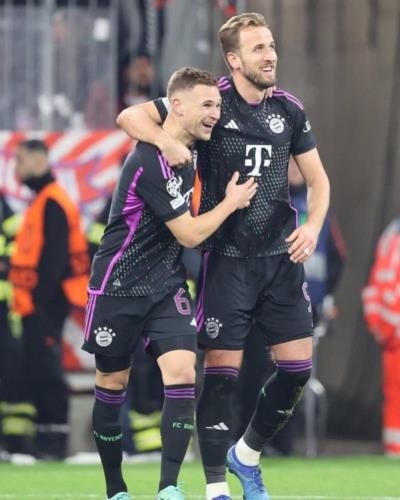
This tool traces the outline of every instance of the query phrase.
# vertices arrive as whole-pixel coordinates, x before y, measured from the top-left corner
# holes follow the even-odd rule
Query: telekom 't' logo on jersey
[[[253,167],[253,170],[246,175],[251,176],[261,176],[260,171],[261,167],[266,167],[270,166],[271,162],[272,152],[272,145],[246,145],[246,152],[245,167]]]

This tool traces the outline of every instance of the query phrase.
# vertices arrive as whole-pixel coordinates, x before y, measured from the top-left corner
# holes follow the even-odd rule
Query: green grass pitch
[[[377,456],[307,459],[305,458],[263,459],[263,475],[272,499],[332,500],[337,499],[400,500],[400,461]],[[7,464],[0,464],[0,500],[64,500],[97,499],[104,500],[105,496],[101,466],[71,465],[51,463],[42,463],[30,466],[19,466]],[[155,498],[158,478],[159,464],[133,464],[124,466],[124,474],[132,496],[136,499]],[[204,481],[199,461],[184,464],[180,478],[187,498],[204,498]],[[240,498],[241,492],[238,481],[229,474],[229,480],[234,498]]]

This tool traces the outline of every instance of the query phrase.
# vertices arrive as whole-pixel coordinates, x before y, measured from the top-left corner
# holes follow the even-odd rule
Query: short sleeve
[[[170,108],[170,105],[169,101],[167,97],[162,97],[164,98],[159,98],[153,101],[153,102],[157,109],[159,113],[162,123],[164,123]]]
[[[137,188],[137,193],[152,210],[158,218],[165,222],[173,219],[187,212],[189,208],[186,195],[184,191],[183,179],[179,172],[171,169],[165,162],[162,156],[158,154],[156,160],[153,159],[147,163],[138,181]]]
[[[304,110],[299,107],[295,106],[294,108],[294,126],[295,130],[292,139],[291,148],[290,152],[294,155],[302,154],[311,150],[316,147],[316,142],[309,119],[308,119]]]

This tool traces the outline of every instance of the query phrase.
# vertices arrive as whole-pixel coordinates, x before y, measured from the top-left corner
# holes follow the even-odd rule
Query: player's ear
[[[175,113],[180,116],[182,116],[184,113],[184,109],[182,101],[177,97],[171,98],[170,101],[171,108],[173,111]]]
[[[237,54],[236,54],[233,52],[228,52],[226,55],[226,57],[227,61],[232,69],[239,69],[240,65],[240,59]]]

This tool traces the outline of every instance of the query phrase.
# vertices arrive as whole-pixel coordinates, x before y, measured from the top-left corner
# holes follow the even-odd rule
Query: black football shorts
[[[176,349],[184,349],[196,351],[196,326],[193,305],[185,285],[171,292],[141,297],[125,297],[90,294],[86,310],[85,333],[85,339],[82,349],[91,353],[118,358],[132,354],[142,338],[146,350],[157,357],[165,352]]]
[[[207,348],[239,350],[243,348],[247,337],[254,322],[257,322],[259,329],[266,336],[267,345],[274,345],[297,339],[311,336],[313,325],[310,299],[308,295],[303,265],[291,262],[288,254],[266,257],[244,259],[216,255],[212,253],[204,253],[197,302],[196,318],[199,331],[199,346]]]

